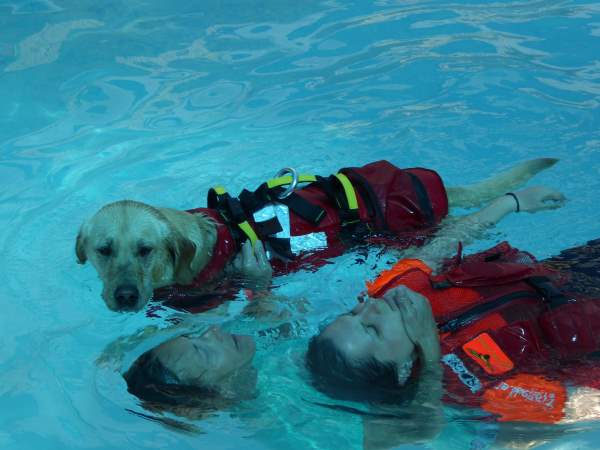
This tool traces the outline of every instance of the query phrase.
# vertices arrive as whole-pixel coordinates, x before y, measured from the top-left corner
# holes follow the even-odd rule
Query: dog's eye
[[[107,246],[104,246],[99,248],[98,247],[97,252],[100,254],[104,256],[110,256],[112,252],[111,247]]]
[[[153,250],[152,247],[146,246],[141,246],[139,249],[139,255],[142,257],[148,256],[152,251]]]

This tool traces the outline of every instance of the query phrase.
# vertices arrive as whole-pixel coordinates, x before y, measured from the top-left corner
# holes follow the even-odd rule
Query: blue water
[[[142,351],[169,335],[168,330],[126,345],[122,340],[148,326],[167,328],[165,320],[109,312],[100,298],[100,283],[91,267],[75,264],[74,241],[80,223],[103,204],[123,197],[181,209],[204,205],[205,191],[215,183],[226,184],[232,191],[255,186],[285,165],[326,175],[340,168],[385,158],[400,166],[424,165],[438,169],[449,185],[470,183],[531,157],[556,156],[561,163],[535,180],[561,189],[570,200],[561,211],[508,217],[478,249],[504,238],[542,258],[600,236],[598,199],[600,183],[600,3],[581,1],[375,1],[178,1],[0,0],[0,314],[0,449],[210,448],[291,449],[361,448],[362,426],[359,417],[315,406],[311,401],[324,399],[305,382],[302,358],[307,338],[325,320],[351,305],[365,278],[372,277],[382,260],[368,254],[368,264],[355,265],[356,254],[345,255],[315,274],[298,273],[279,279],[281,295],[308,299],[310,308],[296,337],[258,340],[259,398],[198,423],[201,434],[178,433],[126,411],[144,411],[127,392],[119,373]],[[430,448],[489,448],[498,427],[472,419],[448,408],[446,425],[440,437],[424,445]],[[564,436],[549,436],[544,448],[598,448],[600,425],[592,423]],[[254,325],[232,320],[240,310],[240,301],[192,320],[192,326],[225,322],[232,328]]]

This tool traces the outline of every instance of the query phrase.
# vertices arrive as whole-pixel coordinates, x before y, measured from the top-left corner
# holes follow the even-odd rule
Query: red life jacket
[[[340,207],[323,189],[317,182],[297,191],[298,196],[310,203],[321,207],[325,212],[325,218],[316,224],[290,211],[291,238],[321,233],[325,235],[326,247],[296,254],[293,259],[273,258],[272,264],[276,273],[282,274],[308,267],[315,269],[325,264],[325,259],[340,256],[348,247],[348,236],[364,241],[377,234],[379,239],[383,238],[381,232],[393,237],[384,242],[402,248],[422,244],[424,240],[448,213],[448,201],[446,191],[440,176],[433,170],[421,168],[400,169],[386,161],[378,161],[359,168],[349,168],[339,171],[347,176],[355,189],[358,206],[355,219],[346,217],[348,213],[344,206]]]
[[[210,190],[208,200],[209,208],[194,209],[188,212],[207,214],[217,223],[217,243],[209,263],[196,277],[191,286],[168,288],[155,293],[155,298],[174,300],[194,297],[193,289],[201,287],[216,278],[231,259],[238,253],[240,246],[248,237],[248,231],[263,241],[271,251],[271,261],[275,274],[283,274],[302,268],[314,269],[326,263],[326,258],[342,255],[347,247],[347,239],[343,234],[364,239],[370,234],[382,232],[389,233],[396,237],[394,244],[403,247],[421,244],[428,232],[448,214],[448,200],[442,180],[436,172],[422,168],[399,169],[387,161],[379,161],[357,168],[347,168],[328,178],[314,177],[315,181],[302,188],[296,189],[291,196],[281,200],[276,197],[283,189],[279,187],[269,188],[266,182],[253,192],[244,190],[238,198],[233,198],[223,191]],[[282,233],[283,225],[273,218],[261,221],[256,219],[258,213],[272,204],[284,205],[289,215],[289,227],[285,238],[277,237]],[[293,248],[296,241],[308,241],[317,242],[306,250]]]
[[[472,406],[478,406],[497,415],[502,420],[554,423],[561,419],[567,396],[565,382],[599,388],[600,365],[581,358],[600,349],[600,302],[562,294],[556,287],[562,276],[538,263],[530,254],[518,251],[504,242],[493,248],[464,258],[456,258],[442,274],[433,276],[430,268],[419,260],[403,260],[367,286],[370,296],[379,297],[395,286],[404,285],[428,298],[439,329],[447,401]]]

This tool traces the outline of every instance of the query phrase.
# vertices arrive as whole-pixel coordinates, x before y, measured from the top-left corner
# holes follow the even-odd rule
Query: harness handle
[[[290,196],[297,186],[299,179],[298,172],[292,168],[286,167],[277,172],[275,179],[279,178],[286,174],[290,174],[292,177],[291,183],[289,185],[284,191],[277,195],[277,198],[281,200]]]

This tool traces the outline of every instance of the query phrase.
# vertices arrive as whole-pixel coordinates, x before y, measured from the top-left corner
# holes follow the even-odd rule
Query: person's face
[[[415,347],[407,334],[401,310],[392,300],[383,299],[372,299],[358,305],[351,311],[336,318],[321,334],[322,338],[330,339],[342,354],[350,361],[364,361],[373,358],[382,363],[394,363],[400,368],[411,362]]]
[[[255,344],[252,336],[233,335],[223,331],[217,327],[212,327],[199,336],[183,335],[172,339],[163,343],[154,350],[155,355],[163,365],[175,374],[182,384],[201,386],[212,386],[220,384],[252,360],[255,353]]]

